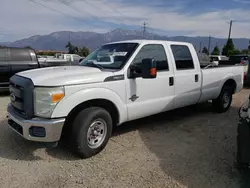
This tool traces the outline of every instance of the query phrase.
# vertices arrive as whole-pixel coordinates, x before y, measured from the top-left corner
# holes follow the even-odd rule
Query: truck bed
[[[201,89],[202,91],[202,95],[200,101],[206,101],[207,98],[213,99],[217,98],[225,81],[225,76],[230,77],[236,81],[236,83],[239,83],[236,88],[235,92],[237,92],[242,89],[243,83],[243,78],[242,76],[244,71],[244,67],[241,65],[236,65],[232,66],[228,65],[220,65],[218,66],[217,66],[206,68],[201,69],[202,75],[202,85]]]

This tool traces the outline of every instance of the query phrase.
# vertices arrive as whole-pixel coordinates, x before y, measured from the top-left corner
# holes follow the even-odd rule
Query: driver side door
[[[130,65],[131,68],[135,65],[139,67],[143,59],[148,58],[152,58],[155,60],[157,68],[157,77],[153,79],[144,79],[140,77],[134,78],[126,78],[125,81],[126,83],[127,101],[128,119],[131,120],[136,119],[147,116],[162,112],[173,108],[174,86],[171,80],[173,79],[174,75],[172,66],[169,65],[169,60],[166,54],[166,48],[164,43],[148,44],[142,46]],[[127,70],[130,71],[130,68]]]

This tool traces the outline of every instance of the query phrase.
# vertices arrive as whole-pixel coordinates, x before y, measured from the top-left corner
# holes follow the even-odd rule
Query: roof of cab
[[[107,43],[105,44],[109,44],[122,43],[140,43],[138,44],[145,43],[156,43],[163,42],[173,44],[187,45],[188,43],[189,45],[192,43],[184,42],[173,41],[161,40],[148,40],[142,39],[140,40],[129,40],[119,41]]]

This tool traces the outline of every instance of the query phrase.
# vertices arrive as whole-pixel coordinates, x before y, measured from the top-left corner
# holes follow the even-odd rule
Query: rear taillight
[[[241,61],[240,64],[243,65],[244,65],[244,61]]]

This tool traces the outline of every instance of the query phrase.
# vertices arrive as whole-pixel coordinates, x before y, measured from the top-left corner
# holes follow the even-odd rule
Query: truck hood
[[[113,75],[113,73],[111,72],[102,71],[97,68],[88,67],[84,66],[60,66],[56,67],[52,67],[35,69],[17,73],[17,75],[31,79],[36,86],[55,86],[70,85],[81,84],[90,83],[103,82],[105,78]]]

